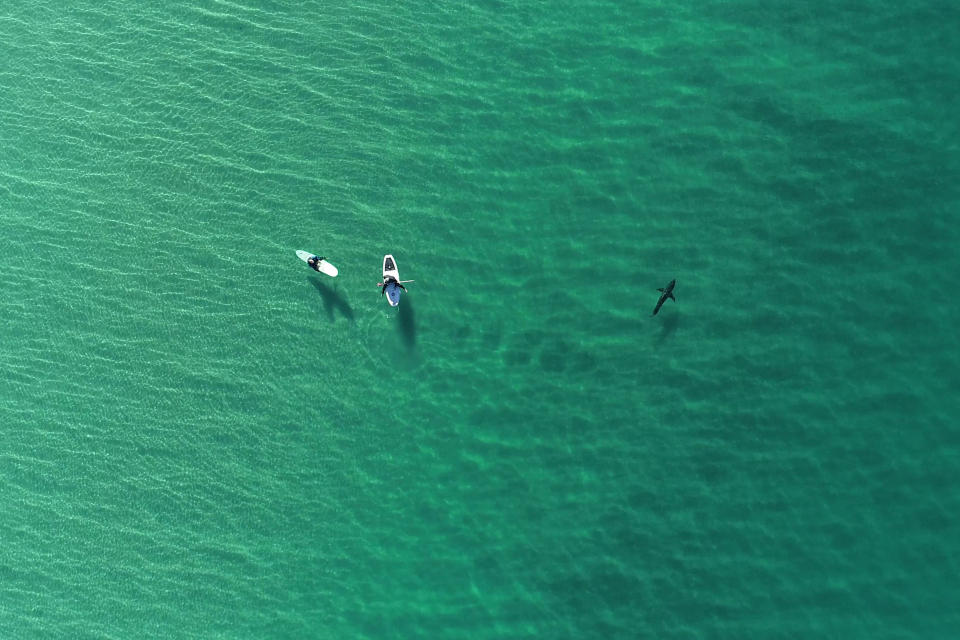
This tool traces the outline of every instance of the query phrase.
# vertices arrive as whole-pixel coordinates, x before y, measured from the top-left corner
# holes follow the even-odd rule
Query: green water
[[[0,638],[133,638],[954,638],[960,629],[960,373],[958,369],[960,8],[949,2],[445,2],[24,2],[6,3],[0,26]],[[376,289],[383,253],[395,255],[403,278],[415,280],[397,311],[388,307]],[[293,250],[320,252],[341,269],[336,281],[311,273]],[[659,288],[675,277],[677,298],[651,319]]]

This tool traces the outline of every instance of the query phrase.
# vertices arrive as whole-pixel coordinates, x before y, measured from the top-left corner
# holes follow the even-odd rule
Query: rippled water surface
[[[948,638],[960,628],[960,451],[958,129],[960,14],[954,3],[582,2],[14,2],[0,13],[0,629],[2,637],[183,638]],[[383,254],[393,253],[410,291],[395,311],[377,293]],[[336,280],[315,274],[294,256],[296,248],[322,253],[341,270]],[[676,298],[651,318],[657,290],[673,278]]]

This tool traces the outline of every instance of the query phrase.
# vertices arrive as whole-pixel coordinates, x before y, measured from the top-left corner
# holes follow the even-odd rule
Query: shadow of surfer
[[[408,349],[414,349],[416,342],[416,334],[417,332],[415,320],[415,314],[413,306],[409,299],[398,309],[398,330],[404,342]]]
[[[341,293],[339,293],[317,278],[308,277],[307,280],[318,290],[323,300],[325,309],[332,321],[337,310],[352,323],[354,320],[354,312]]]

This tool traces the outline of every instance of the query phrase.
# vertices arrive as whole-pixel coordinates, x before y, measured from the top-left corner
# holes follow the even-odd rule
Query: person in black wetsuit
[[[318,272],[320,271],[319,266],[321,261],[323,261],[326,257],[311,256],[307,261],[311,268]]]
[[[381,293],[381,297],[385,294],[388,285],[392,283],[397,285],[399,288],[405,292],[407,291],[403,285],[398,282],[395,278],[391,276],[386,276],[382,284]]]

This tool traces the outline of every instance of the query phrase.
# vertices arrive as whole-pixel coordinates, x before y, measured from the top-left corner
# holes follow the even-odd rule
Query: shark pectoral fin
[[[669,295],[668,293],[668,297],[673,300],[676,301],[676,299],[672,293],[672,291]]]
[[[664,288],[658,288],[657,290],[661,292],[665,291],[664,290]]]

